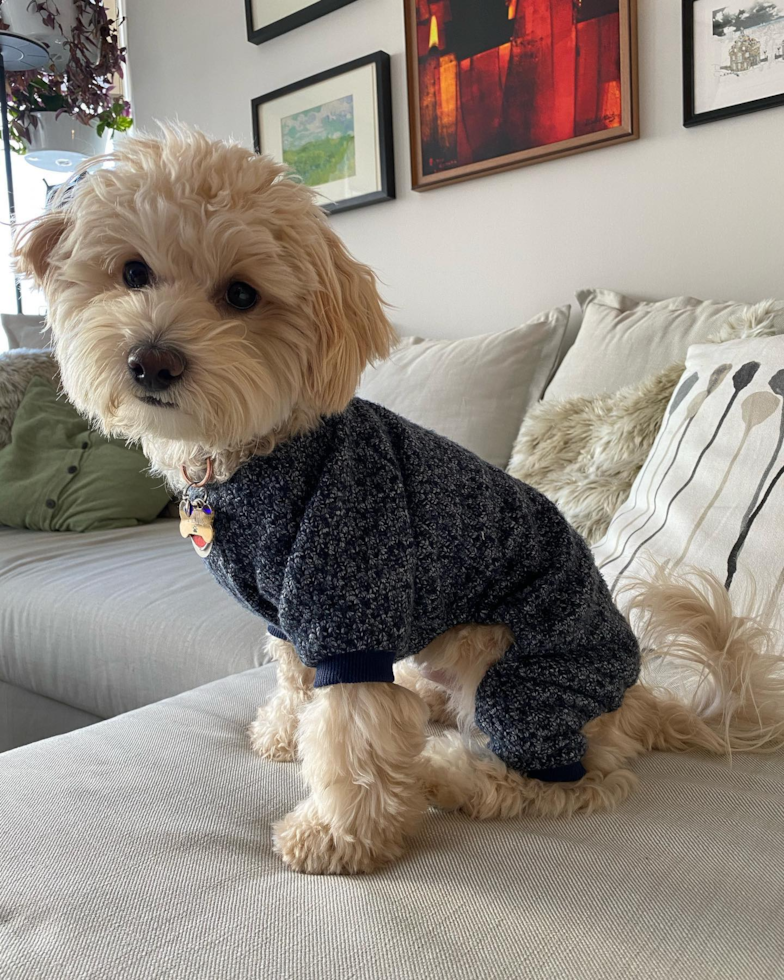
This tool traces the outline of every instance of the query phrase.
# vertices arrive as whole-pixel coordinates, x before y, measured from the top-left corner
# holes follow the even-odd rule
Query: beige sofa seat
[[[90,533],[49,533],[0,527],[0,681],[96,717],[113,716],[265,662],[266,629],[264,621],[243,608],[216,584],[188,541],[181,539],[176,520],[161,520],[142,527]]]
[[[617,812],[570,820],[471,821],[459,814],[430,811],[402,861],[368,877],[315,877],[292,874],[271,851],[270,825],[304,796],[297,765],[268,763],[251,754],[243,729],[274,687],[274,668],[268,665],[87,728],[0,755],[0,882],[0,976],[5,980],[149,980],[166,977],[193,980],[350,980],[545,980],[697,978],[757,980],[780,977],[784,954],[784,761],[781,756],[737,757],[733,763],[701,756],[650,755],[635,763],[641,787]]]

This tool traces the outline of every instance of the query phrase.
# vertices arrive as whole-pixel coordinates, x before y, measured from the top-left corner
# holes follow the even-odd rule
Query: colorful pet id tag
[[[190,537],[196,551],[204,559],[211,553],[214,537],[213,523],[214,519],[214,511],[204,499],[200,498],[192,502],[185,496],[181,501],[179,506],[180,522],[180,531],[182,538]]]

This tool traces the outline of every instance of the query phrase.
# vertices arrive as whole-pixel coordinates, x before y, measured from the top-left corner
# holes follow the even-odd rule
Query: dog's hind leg
[[[509,768],[488,749],[480,745],[472,745],[455,731],[429,740],[424,754],[426,791],[431,804],[444,809],[460,810],[475,819],[500,819],[526,815],[554,817],[611,809],[624,800],[635,786],[637,781],[633,773],[621,767],[606,772],[589,768],[585,777],[575,783],[551,783],[527,777]]]
[[[440,718],[430,716],[431,720],[459,726],[465,730],[473,724],[474,702],[477,688],[488,668],[498,661],[513,642],[512,634],[505,625],[490,625],[466,624],[452,628],[439,636],[413,658],[415,666],[411,666],[429,685],[428,677],[438,677],[441,697],[447,696]],[[420,693],[416,688],[406,684],[413,690]]]
[[[577,783],[548,783],[527,777],[506,766],[486,745],[487,738],[474,727],[475,696],[479,685],[487,670],[499,661],[514,639],[506,627],[467,625],[449,631],[435,641],[417,657],[426,666],[450,672],[454,680],[451,702],[459,718],[462,734],[451,732],[442,737],[430,739],[423,755],[426,790],[431,803],[445,809],[460,809],[473,817],[482,819],[512,817],[525,813],[553,816],[610,808],[625,798],[636,783],[636,777],[624,767],[624,763],[646,747],[634,739],[635,731],[626,732],[620,718],[609,724],[607,715],[586,725],[585,734],[590,744],[585,763],[589,773]],[[613,715],[627,715],[627,727],[644,728],[644,719],[638,709],[643,707],[627,694],[623,707]],[[597,728],[595,751],[592,728]]]
[[[303,773],[312,794],[274,827],[275,848],[285,862],[297,871],[317,874],[366,873],[402,855],[405,839],[416,827],[427,806],[423,785],[421,755],[425,739],[426,706],[418,696],[398,685],[386,683],[339,684],[320,688],[302,713],[299,731],[299,745],[303,763]]]
[[[415,664],[407,660],[397,662],[394,668],[395,683],[418,695],[425,703],[429,710],[429,721],[449,726],[455,726],[457,719],[456,712],[451,702],[449,690],[443,686],[428,679]]]
[[[278,686],[269,702],[258,709],[257,717],[249,727],[248,733],[253,750],[266,759],[283,762],[295,761],[297,754],[297,731],[302,710],[313,695],[313,682],[315,671],[301,663],[292,644],[284,640],[271,638],[270,651],[278,666],[277,676]]]

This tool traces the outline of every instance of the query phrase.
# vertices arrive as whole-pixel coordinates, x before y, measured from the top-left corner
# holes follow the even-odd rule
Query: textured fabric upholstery
[[[188,541],[180,538],[177,521],[161,520],[142,527],[85,533],[41,532],[0,528],[0,680],[64,703],[92,715],[108,717],[190,689],[204,683],[265,662],[266,633],[264,621],[245,610],[213,583]]]
[[[274,669],[266,666],[65,736],[0,755],[0,977],[4,980],[379,980],[685,980],[774,980],[784,961],[784,859],[784,764],[781,756],[735,758],[733,765],[708,757],[651,755],[635,763],[642,787],[618,812],[565,821],[525,819],[482,823],[432,810],[402,861],[369,877],[310,877],[291,873],[271,851],[269,825],[304,795],[296,765],[270,764],[250,754],[243,730],[273,686]]]
[[[0,681],[0,753],[34,741],[65,733],[101,720],[96,716],[83,712],[57,701]]]

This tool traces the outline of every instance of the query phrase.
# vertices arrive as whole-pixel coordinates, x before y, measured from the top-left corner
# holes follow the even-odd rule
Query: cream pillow
[[[754,585],[759,613],[767,617],[777,608],[784,581],[784,335],[691,347],[682,378],[674,393],[651,452],[635,482],[628,501],[616,514],[603,540],[595,547],[595,559],[614,593],[630,576],[645,577],[649,558],[667,562],[670,572],[690,565],[711,572],[728,588],[736,608],[742,608]]]
[[[574,344],[567,353],[545,394],[545,401],[615,392],[626,386],[637,383],[683,359],[689,346],[706,341],[713,336],[728,318],[743,311],[746,304],[698,300],[688,297],[678,297],[656,302],[640,302],[609,290],[591,289],[578,292],[577,297],[583,309],[583,321]],[[784,302],[780,302],[780,311],[784,319]]]
[[[539,489],[555,502],[572,525],[593,545],[603,536],[620,505],[627,500],[634,481],[650,452],[671,398],[684,370],[684,358],[643,382],[625,387],[615,393],[540,402],[530,410],[523,421],[507,472]],[[778,301],[769,300],[744,308],[742,312],[729,318],[710,339],[717,343],[744,338],[771,336],[784,330],[784,319],[777,314]]]
[[[416,423],[447,437],[502,469],[507,465],[523,417],[528,409],[540,399],[553,370],[569,317],[569,307],[565,306],[541,314],[521,326],[504,332],[454,340],[427,340],[420,338],[406,338],[387,360],[366,371],[357,393],[360,397],[382,405]]]
[[[8,341],[8,349],[12,350],[20,348],[35,349],[44,349],[50,346],[50,338],[44,335],[45,321],[42,317],[17,314],[0,314],[0,320]]]

